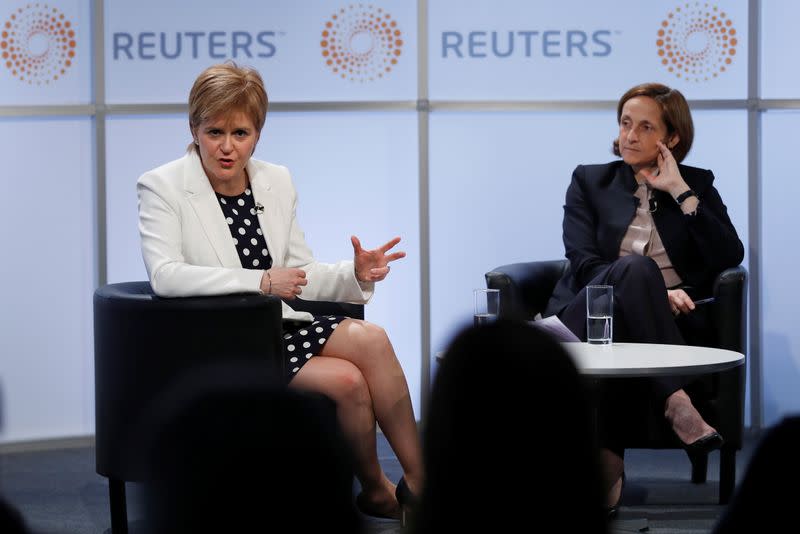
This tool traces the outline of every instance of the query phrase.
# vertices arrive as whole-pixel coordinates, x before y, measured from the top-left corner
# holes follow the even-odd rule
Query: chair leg
[[[692,466],[691,482],[697,484],[701,484],[706,482],[707,478],[708,454],[704,454],[700,454],[690,455],[690,459]]]
[[[121,480],[109,478],[109,491],[111,522],[111,534],[128,534],[127,506],[126,501],[125,482]]]
[[[720,475],[719,498],[719,504],[724,505],[728,504],[733,494],[735,486],[736,460],[736,449],[733,447],[727,448],[723,446],[720,452]]]

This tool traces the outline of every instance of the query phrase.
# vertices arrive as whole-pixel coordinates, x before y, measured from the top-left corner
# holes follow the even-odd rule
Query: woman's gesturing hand
[[[673,314],[677,316],[681,313],[686,314],[695,309],[695,305],[693,301],[685,291],[681,289],[677,289],[673,290],[667,290],[668,297]]]
[[[351,240],[354,250],[354,263],[356,276],[359,281],[364,282],[375,282],[383,280],[388,274],[390,270],[388,263],[405,257],[405,252],[396,252],[389,254],[386,253],[400,242],[400,238],[396,237],[380,247],[372,250],[367,250],[363,249],[359,240],[356,236],[352,236]]]
[[[266,294],[272,294],[284,299],[291,300],[302,293],[301,286],[307,285],[306,274],[304,270],[296,268],[271,268],[263,273],[260,287],[261,291]]]
[[[657,172],[653,172],[649,170],[645,169],[641,171],[651,186],[655,189],[664,191],[675,197],[688,189],[688,186],[680,173],[677,162],[668,147],[660,141],[658,141],[659,154],[657,158]]]

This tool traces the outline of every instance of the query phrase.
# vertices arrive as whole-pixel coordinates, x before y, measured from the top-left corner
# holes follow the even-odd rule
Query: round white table
[[[584,342],[562,342],[562,345],[572,357],[580,373],[584,375],[598,377],[644,377],[706,374],[725,370],[744,364],[745,358],[743,354],[733,351],[722,349],[696,346],[637,343],[615,343],[608,345],[589,344]]]
[[[716,372],[742,365],[746,359],[743,354],[729,350],[696,346],[635,343],[615,343],[608,345],[589,344],[585,342],[561,342],[563,346],[571,356],[579,372],[596,382],[604,378],[627,377],[642,377],[696,375]],[[633,532],[643,532],[648,530],[648,519],[619,519],[611,525],[610,531],[614,534]],[[597,413],[592,409],[592,425],[596,425]]]

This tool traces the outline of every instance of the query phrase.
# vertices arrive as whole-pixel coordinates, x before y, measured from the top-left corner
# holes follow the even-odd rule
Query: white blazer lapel
[[[288,218],[279,202],[268,172],[264,169],[260,169],[250,162],[247,167],[255,202],[264,208],[258,215],[259,223],[266,240],[268,249],[274,266],[278,267],[283,266],[287,243],[285,237],[288,232],[287,224]]]
[[[202,166],[199,156],[194,151],[189,155],[184,178],[184,185],[187,198],[199,220],[206,237],[213,247],[221,266],[233,268],[241,265],[229,228],[224,218],[216,196]]]

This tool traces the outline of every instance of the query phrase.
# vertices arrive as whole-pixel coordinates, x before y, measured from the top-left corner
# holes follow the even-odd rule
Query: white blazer
[[[259,293],[263,270],[243,268],[218,201],[195,150],[190,150],[185,156],[143,174],[137,182],[139,205],[139,227],[143,257],[153,291],[161,297],[177,297],[245,293]],[[288,168],[250,158],[247,168],[254,200],[265,208],[257,217],[266,240],[273,267],[288,267],[304,269],[309,283],[301,289],[303,299],[359,303],[366,303],[373,295],[374,283],[361,283],[356,279],[353,261],[342,261],[335,264],[320,263],[315,261],[296,219],[297,197]],[[293,311],[284,301],[282,314],[285,319],[312,320],[311,313]]]

